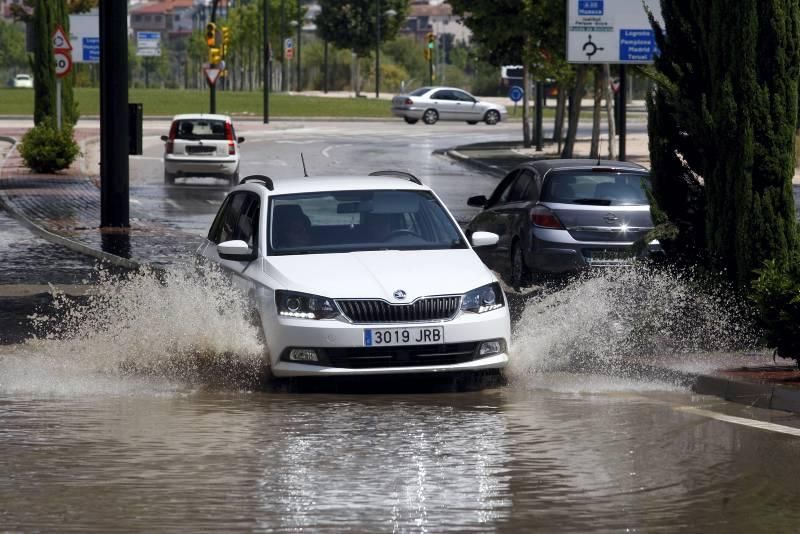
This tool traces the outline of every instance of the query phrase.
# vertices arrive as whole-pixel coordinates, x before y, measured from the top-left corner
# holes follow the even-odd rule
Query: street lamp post
[[[376,71],[375,69],[376,84],[375,88],[376,100],[380,95],[380,57],[381,35],[381,21],[383,13],[381,11],[381,0],[377,0],[376,19]],[[396,11],[392,9],[388,9],[384,14],[390,17],[396,15]]]

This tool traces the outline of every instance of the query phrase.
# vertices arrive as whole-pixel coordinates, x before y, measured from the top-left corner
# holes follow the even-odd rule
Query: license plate
[[[187,146],[186,149],[187,154],[191,154],[195,155],[200,154],[212,154],[216,152],[216,148],[213,146]]]
[[[364,346],[391,346],[414,345],[423,345],[440,344],[444,343],[444,331],[443,327],[417,327],[413,328],[402,328],[368,329],[364,329]]]
[[[618,250],[593,250],[585,251],[584,255],[589,262],[628,262],[634,259],[634,255],[632,250],[624,249]]]

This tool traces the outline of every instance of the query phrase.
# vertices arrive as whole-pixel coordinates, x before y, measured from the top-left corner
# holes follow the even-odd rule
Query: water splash
[[[604,374],[633,379],[653,372],[652,365],[667,369],[665,362],[678,355],[750,350],[757,345],[758,334],[748,307],[732,293],[690,271],[667,270],[642,265],[587,273],[565,287],[536,294],[528,300],[513,333],[513,355],[507,375],[512,383],[529,384],[536,381],[535,375],[563,371]],[[662,377],[667,383],[675,379],[666,369]]]
[[[13,382],[18,389],[23,384],[35,389],[69,390],[65,383],[75,384],[78,391],[93,390],[88,384],[96,382],[98,391],[106,391],[108,380],[133,378],[140,379],[212,382],[247,386],[264,378],[265,349],[259,339],[258,329],[249,318],[250,310],[246,299],[232,288],[227,278],[216,269],[176,269],[160,272],[144,269],[125,275],[115,275],[105,271],[98,272],[98,282],[86,298],[77,300],[52,289],[52,308],[31,317],[37,336],[9,354],[0,357],[0,370],[5,378],[0,381],[0,389],[7,390]]]

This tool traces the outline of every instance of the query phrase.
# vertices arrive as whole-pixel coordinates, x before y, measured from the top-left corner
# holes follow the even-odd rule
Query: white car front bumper
[[[453,320],[441,322],[376,324],[352,324],[340,319],[317,320],[277,317],[274,310],[262,310],[261,318],[271,317],[273,320],[262,320],[269,354],[272,373],[276,376],[387,375],[393,374],[430,373],[499,369],[507,366],[510,341],[510,320],[507,306],[500,309],[480,314],[460,312]],[[364,329],[379,329],[414,328],[417,327],[442,327],[444,331],[444,345],[407,346],[372,348],[364,348]],[[474,346],[471,356],[467,355],[460,357],[453,363],[443,363],[425,364],[424,357],[400,362],[388,359],[379,365],[354,367],[342,366],[349,348],[354,353],[364,355],[366,351],[375,350],[400,354],[404,351],[417,351],[433,353],[452,350],[463,354],[470,351],[470,346]],[[286,360],[290,349],[316,349],[320,357],[321,363],[303,363]],[[481,357],[478,352],[482,342],[501,340],[506,348],[502,352]]]

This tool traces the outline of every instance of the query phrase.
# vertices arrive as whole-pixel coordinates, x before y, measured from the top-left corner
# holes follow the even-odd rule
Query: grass
[[[274,117],[287,117],[306,118],[310,117],[355,118],[392,118],[389,101],[369,98],[341,98],[308,96],[273,93],[270,97],[270,115]],[[170,89],[129,89],[129,103],[143,103],[144,116],[170,116],[181,113],[193,113],[209,110],[209,91]],[[237,116],[261,116],[263,112],[263,93],[257,92],[217,91],[217,112]],[[0,115],[33,115],[33,91],[29,89],[0,88]],[[81,116],[99,116],[99,90],[95,88],[76,88],[75,93]],[[522,116],[521,107],[515,110],[513,104],[507,106],[510,121],[520,121]],[[552,119],[555,111],[551,108],[544,108],[545,119]]]
[[[289,117],[368,117],[391,118],[389,101],[360,98],[334,98],[279,94],[270,94],[270,116]],[[209,91],[166,89],[129,89],[129,103],[142,103],[145,116],[170,116],[181,113],[191,113],[209,110]],[[242,116],[252,115],[259,116],[263,113],[263,94],[259,92],[247,92],[217,91],[216,101],[218,113]],[[2,88],[0,92],[0,115],[33,115],[33,90]],[[95,88],[75,88],[75,95],[82,116],[99,115],[99,90]]]

